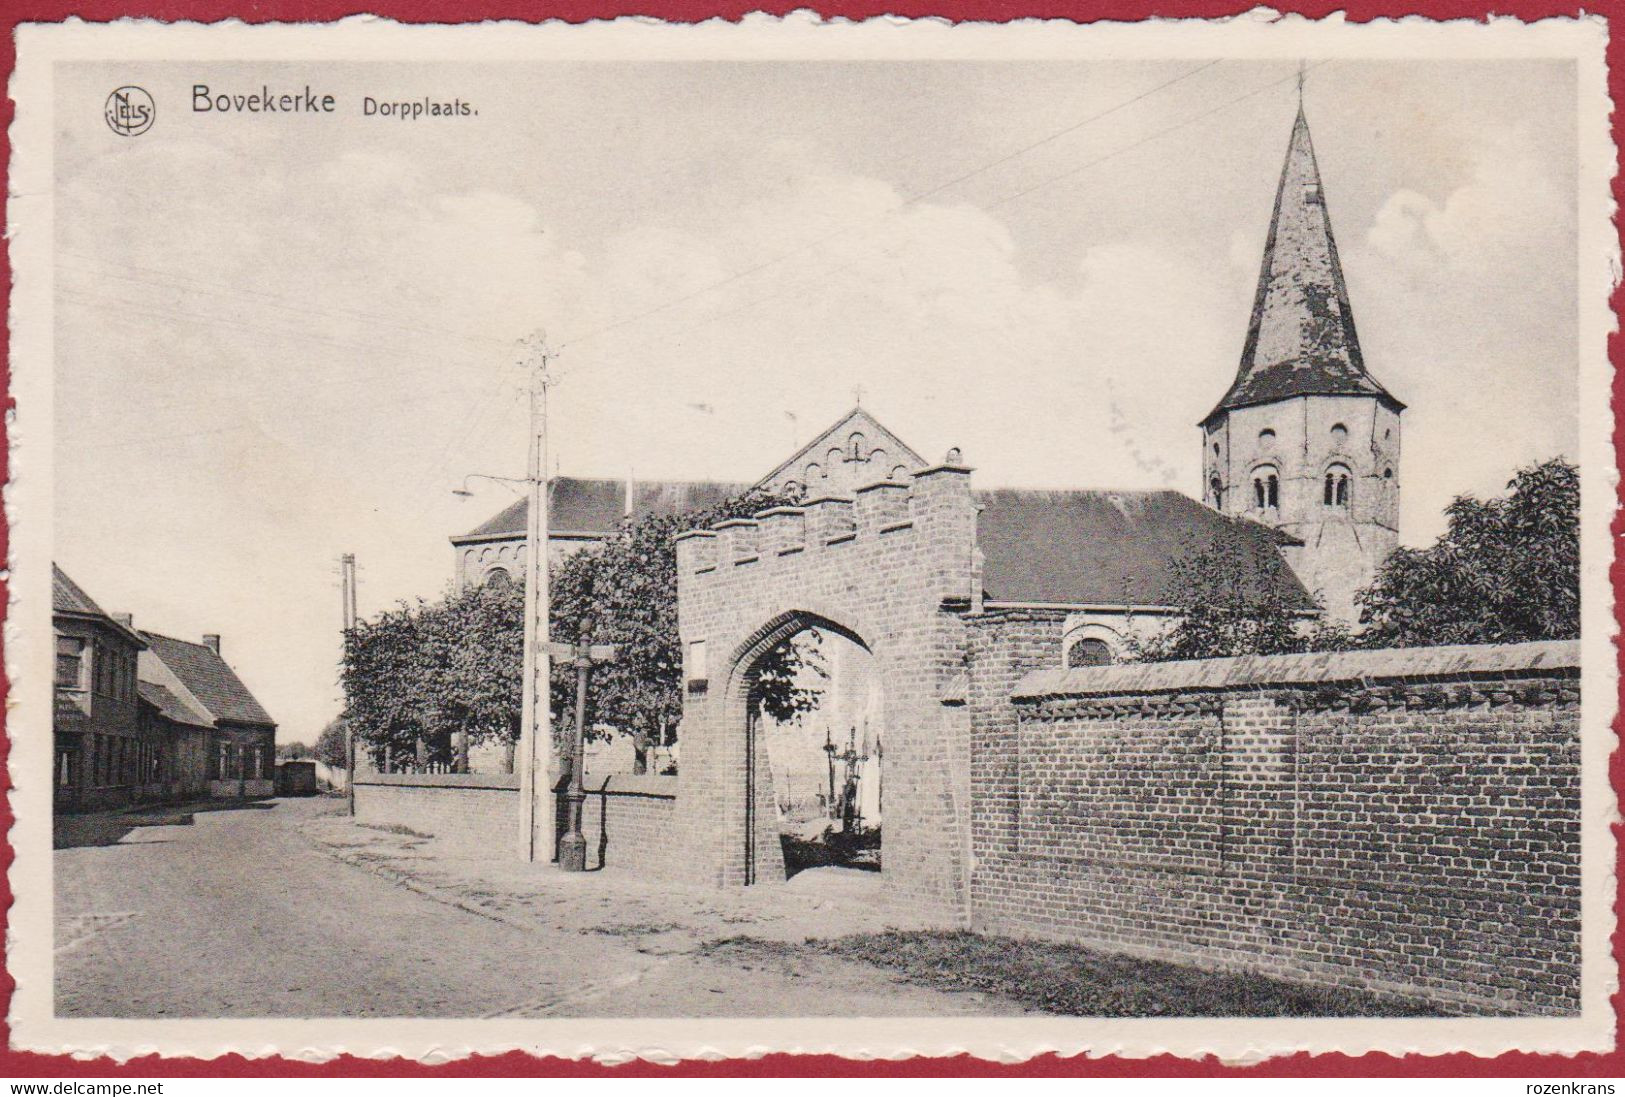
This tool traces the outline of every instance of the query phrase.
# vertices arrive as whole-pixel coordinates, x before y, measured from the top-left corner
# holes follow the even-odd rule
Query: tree
[[[320,762],[332,768],[348,770],[349,766],[346,739],[346,726],[342,717],[337,717],[329,722],[321,731],[314,746],[313,755]]]
[[[650,747],[672,743],[682,711],[684,661],[677,626],[676,535],[796,501],[789,495],[754,489],[710,507],[675,516],[649,515],[629,525],[615,537],[570,556],[552,574],[552,627],[555,640],[574,642],[585,623],[589,624],[591,642],[616,644],[618,661],[594,669],[587,710],[588,726],[613,728],[632,736],[641,771]],[[817,692],[796,685],[797,670],[805,664],[819,672],[814,643],[794,643],[792,637],[761,658],[752,699],[769,716],[783,720],[816,707]],[[575,682],[573,669],[556,660],[552,677],[553,712],[573,714]],[[555,720],[555,732],[561,739],[568,729]]]
[[[311,753],[310,748],[300,741],[295,741],[277,745],[276,756],[278,760],[294,760],[309,757]]]
[[[1580,603],[1579,566],[1579,475],[1577,466],[1558,458],[1519,470],[1507,485],[1510,494],[1483,502],[1469,495],[1458,496],[1446,509],[1448,528],[1430,548],[1399,549],[1389,556],[1370,587],[1356,596],[1366,628],[1361,640],[1368,646],[1385,647],[1472,643],[1498,643],[1579,637]]]
[[[439,603],[403,604],[355,627],[347,636],[342,678],[349,703],[345,714],[372,752],[394,758],[410,754],[418,766],[442,766],[466,772],[470,742],[492,739],[510,743],[517,737],[520,708],[523,593],[510,588],[477,587],[452,595]]]
[[[405,603],[348,632],[341,675],[348,701],[345,716],[378,760],[411,756],[417,764],[467,770],[470,742],[495,741],[510,745],[518,738],[521,710],[524,589],[486,585],[454,594],[438,603]],[[550,635],[555,641],[574,642],[587,624],[592,642],[618,645],[618,661],[595,669],[586,717],[597,735],[612,729],[632,735],[641,761],[651,746],[671,743],[682,710],[683,656],[677,630],[675,537],[682,532],[792,501],[788,496],[754,489],[712,507],[675,516],[650,515],[555,565],[551,577]],[[814,642],[785,642],[761,659],[753,699],[768,714],[782,719],[815,707],[817,694],[795,683],[803,664],[819,670]],[[566,742],[574,709],[575,673],[565,660],[553,660],[550,693],[556,744]]]
[[[1352,643],[1346,631],[1334,625],[1314,621],[1305,613],[1316,608],[1303,603],[1291,586],[1278,581],[1285,566],[1271,546],[1244,539],[1237,531],[1226,530],[1214,541],[1198,547],[1191,545],[1171,562],[1172,580],[1169,600],[1184,611],[1166,629],[1145,640],[1131,632],[1126,643],[1130,658],[1139,661],[1163,661],[1337,649]]]

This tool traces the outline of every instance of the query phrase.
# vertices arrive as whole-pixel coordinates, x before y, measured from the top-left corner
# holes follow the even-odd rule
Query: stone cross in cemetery
[[[582,815],[585,798],[584,783],[584,768],[585,706],[591,670],[595,665],[613,662],[618,658],[615,645],[590,643],[591,627],[589,621],[583,620],[577,641],[574,645],[550,642],[542,645],[549,657],[569,661],[576,671],[575,716],[570,757],[570,775],[566,798],[568,805],[568,828],[559,845],[559,866],[561,870],[574,872],[585,871],[587,841],[582,832]]]

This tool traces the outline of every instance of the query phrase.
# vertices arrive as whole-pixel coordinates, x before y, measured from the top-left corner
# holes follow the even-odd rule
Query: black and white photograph
[[[847,24],[800,16],[717,24],[24,27],[14,88],[11,683],[13,1046],[91,1054],[462,1055],[519,1048],[598,1057],[801,1051],[876,1056],[1104,1051],[1264,1057],[1296,1051],[1574,1051],[1612,1047],[1614,605],[1607,576],[1616,483],[1611,445],[1609,145],[1599,22],[1347,25],[1292,19],[1134,26]]]

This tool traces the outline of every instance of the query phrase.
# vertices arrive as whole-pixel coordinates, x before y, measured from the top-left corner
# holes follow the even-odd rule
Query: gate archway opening
[[[833,887],[847,886],[837,878],[865,875],[875,882],[882,869],[884,711],[880,669],[874,655],[856,634],[833,623],[805,615],[791,615],[741,663],[740,690],[745,728],[745,883],[774,883],[810,873],[803,886],[827,879]]]

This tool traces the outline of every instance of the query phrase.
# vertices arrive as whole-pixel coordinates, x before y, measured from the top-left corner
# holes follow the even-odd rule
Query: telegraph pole
[[[528,479],[530,494],[528,505],[521,725],[517,763],[520,779],[519,859],[535,863],[540,845],[543,859],[551,860],[556,821],[553,806],[551,780],[552,737],[550,731],[550,661],[547,647],[550,600],[547,559],[547,389],[551,381],[547,366],[553,355],[547,346],[545,333],[537,330],[521,342],[519,364],[529,372],[530,417]]]
[[[355,557],[353,553],[346,553],[341,556],[342,589],[344,630],[347,635],[356,627],[356,582]],[[355,813],[356,754],[354,733],[351,721],[345,718],[345,744],[347,771],[346,778],[346,797],[348,812],[353,817]]]

